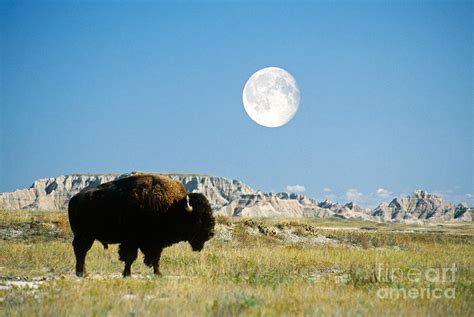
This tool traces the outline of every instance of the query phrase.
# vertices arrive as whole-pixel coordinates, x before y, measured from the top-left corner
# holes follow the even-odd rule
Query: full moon
[[[299,109],[300,93],[296,81],[292,75],[284,69],[276,67],[268,67],[255,72],[247,81],[244,87],[242,97],[245,110],[252,120],[261,125],[267,127],[279,127],[289,122],[294,116]]]

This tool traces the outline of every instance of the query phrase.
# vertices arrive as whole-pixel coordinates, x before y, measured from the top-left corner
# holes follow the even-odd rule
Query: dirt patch
[[[39,288],[43,284],[54,279],[55,278],[50,276],[44,277],[39,277],[31,278],[21,277],[0,277],[0,290],[8,290],[17,288],[24,289],[29,289],[34,290]]]
[[[217,223],[215,229],[215,239],[220,240],[218,241],[228,242],[232,241],[233,236],[232,235],[233,229],[233,225],[231,224],[223,224]]]
[[[8,241],[35,241],[42,240],[63,239],[67,238],[67,235],[61,227],[54,223],[37,221],[38,220],[32,220],[27,222],[11,223],[0,223],[0,239]]]
[[[339,240],[333,239],[320,234],[313,226],[305,224],[285,223],[280,223],[273,225],[269,225],[252,219],[248,219],[244,221],[231,224],[216,224],[216,239],[225,242],[231,241],[235,236],[233,233],[237,226],[243,226],[243,230],[246,235],[254,237],[271,237],[285,244],[297,244],[310,246],[319,245],[338,245],[342,243]]]

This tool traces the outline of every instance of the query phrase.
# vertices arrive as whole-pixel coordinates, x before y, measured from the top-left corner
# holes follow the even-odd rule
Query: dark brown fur
[[[188,241],[196,252],[201,250],[205,242],[213,236],[215,223],[209,203],[204,195],[195,193],[187,194],[182,184],[163,176],[147,174],[139,174],[100,185],[96,188],[86,189],[77,194],[70,200],[68,209],[70,225],[74,234],[73,246],[76,258],[76,274],[81,277],[85,273],[85,256],[95,240],[100,241],[106,249],[108,244],[120,243],[119,252],[120,260],[125,262],[124,276],[130,275],[130,268],[137,256],[138,248],[142,251],[145,257],[144,261],[146,265],[153,267],[155,274],[159,274],[159,260],[163,248],[181,241]],[[192,212],[186,211],[186,196],[189,196],[190,204],[193,208]]]

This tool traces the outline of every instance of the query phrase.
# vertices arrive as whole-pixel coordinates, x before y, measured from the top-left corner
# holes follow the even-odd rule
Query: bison
[[[76,275],[85,276],[85,258],[94,241],[98,240],[107,248],[108,244],[119,244],[119,259],[125,262],[123,277],[131,275],[131,266],[137,257],[138,248],[144,255],[144,262],[147,266],[152,267],[155,274],[160,275],[159,262],[163,248],[181,241],[188,241],[194,251],[201,251],[204,245],[214,234],[214,228],[215,222],[210,205],[205,196],[199,193],[187,193],[181,183],[164,176],[145,174],[137,174],[100,185],[95,188],[86,188],[71,198],[68,207],[69,222],[74,236],[72,243],[76,260]]]

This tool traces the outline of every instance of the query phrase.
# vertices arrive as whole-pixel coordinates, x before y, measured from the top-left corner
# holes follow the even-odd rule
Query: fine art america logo
[[[446,287],[454,284],[456,277],[456,265],[454,262],[450,267],[436,268],[430,268],[423,270],[415,268],[389,268],[382,263],[378,263],[377,268],[377,280],[381,282],[391,283],[395,283],[399,285],[406,285],[422,282],[426,287],[393,287],[379,288],[376,293],[378,298],[383,299],[438,299],[442,298],[455,299],[455,287]]]

